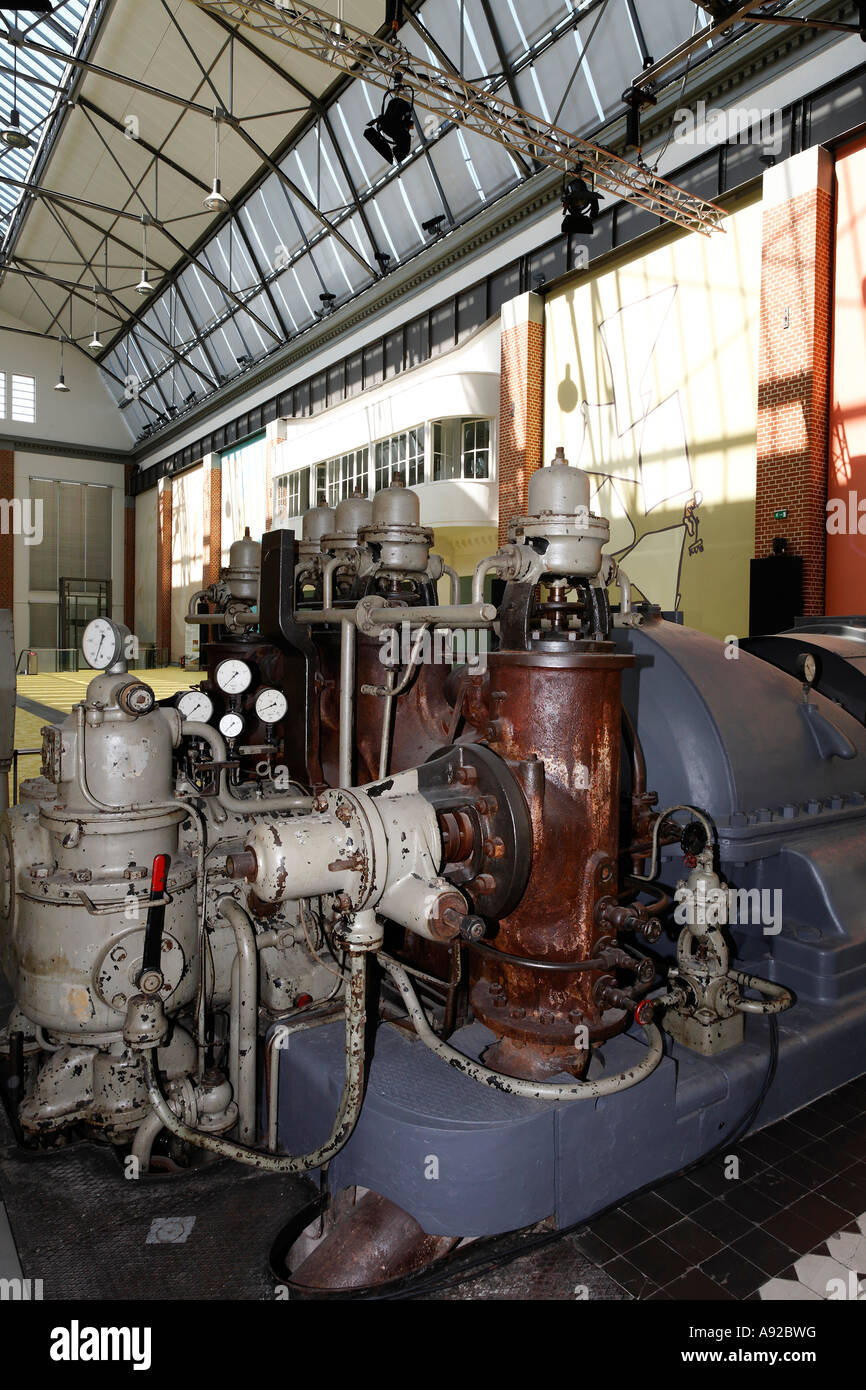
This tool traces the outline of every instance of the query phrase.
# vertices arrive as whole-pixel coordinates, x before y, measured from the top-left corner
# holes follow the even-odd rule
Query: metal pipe
[[[267,1147],[269,1152],[276,1153],[278,1132],[278,1105],[279,1053],[293,1034],[337,1021],[345,1016],[345,1009],[341,1005],[324,1014],[310,1017],[305,1010],[303,1016],[289,1022],[276,1024],[266,1044],[266,1067],[267,1085],[266,1098],[267,1120]]]
[[[165,1127],[162,1120],[155,1111],[151,1110],[143,1119],[137,1129],[131,1148],[131,1154],[138,1162],[140,1173],[149,1171],[153,1143],[158,1135]]]
[[[504,1092],[527,1098],[560,1101],[594,1099],[626,1090],[644,1080],[658,1065],[664,1054],[664,1042],[659,1030],[653,1023],[645,1024],[649,1042],[645,1056],[635,1067],[600,1080],[560,1084],[522,1080],[490,1069],[474,1061],[439,1039],[429,1024],[405,970],[390,958],[380,954],[379,959],[400,990],[403,1000],[420,1041],[450,1065],[472,1079]]]
[[[325,562],[322,573],[322,608],[332,608],[333,600],[333,576],[336,570],[342,562],[340,557],[332,557]]]
[[[142,1070],[152,1107],[169,1131],[186,1142],[225,1157],[266,1171],[279,1172],[303,1172],[319,1167],[343,1147],[351,1135],[359,1117],[363,1099],[365,1072],[366,978],[366,952],[349,953],[348,962],[349,973],[345,1019],[345,1045],[346,1067],[344,1089],[330,1137],[317,1150],[301,1156],[273,1155],[196,1129],[184,1123],[176,1116],[161,1089],[153,1048],[142,1050]]]
[[[225,895],[217,901],[216,912],[233,930],[236,942],[236,955],[232,965],[231,977],[229,1078],[238,1108],[238,1138],[245,1143],[255,1140],[256,1086],[256,1052],[258,993],[258,957],[254,927],[247,913],[233,896]]]
[[[277,811],[288,810],[297,811],[310,810],[313,798],[297,793],[287,793],[276,797],[246,798],[235,797],[229,789],[226,768],[221,766],[218,781],[217,800],[224,809],[248,815],[257,810]],[[225,763],[227,758],[226,745],[220,733],[209,725],[196,721],[182,721],[180,736],[198,738],[209,744],[214,763]]]
[[[744,988],[751,988],[767,997],[763,1000],[740,999],[734,1006],[743,1013],[764,1014],[772,1014],[784,1011],[792,1005],[793,997],[789,990],[771,981],[729,968],[727,977]]]
[[[455,568],[448,565],[443,565],[443,575],[448,577],[450,582],[450,601],[453,606],[459,605],[460,595],[460,577]]]
[[[390,607],[384,604],[344,609],[326,608],[311,610],[296,610],[294,614],[295,621],[307,625],[320,625],[342,623],[352,623],[360,627],[367,622],[379,627],[391,627],[408,620],[412,626],[422,623],[436,627],[471,628],[487,628],[496,620],[497,612],[495,605],[480,603],[404,608]]]
[[[341,623],[339,742],[339,786],[348,787],[353,784],[352,772],[354,733],[355,675],[356,628],[352,622]]]
[[[484,585],[487,573],[492,570],[499,571],[502,565],[502,556],[497,553],[481,560],[476,567],[473,575],[472,590],[472,604],[481,604],[483,600]]]
[[[658,871],[658,839],[661,826],[666,819],[675,812],[683,811],[688,812],[698,818],[701,822],[707,835],[707,845],[712,848],[713,840],[713,832],[711,822],[705,813],[690,804],[669,806],[659,813],[653,825],[651,866],[649,874],[644,875],[633,872],[629,876],[632,880],[647,882],[655,878]]]

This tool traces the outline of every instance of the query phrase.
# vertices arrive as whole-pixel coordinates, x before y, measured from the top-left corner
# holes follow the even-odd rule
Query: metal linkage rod
[[[440,117],[508,147],[526,157],[570,175],[579,170],[592,178],[597,190],[622,199],[676,225],[708,235],[721,228],[725,210],[592,142],[582,139],[508,101],[498,94],[409,52],[396,40],[377,38],[311,4],[275,0],[191,0],[202,9],[388,91],[404,84],[412,88],[414,103]]]

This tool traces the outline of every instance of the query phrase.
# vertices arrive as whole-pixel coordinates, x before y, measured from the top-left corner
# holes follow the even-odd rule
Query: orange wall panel
[[[829,436],[828,504],[826,562],[826,612],[831,615],[866,613],[866,138],[840,151],[836,164],[837,186],[830,425]]]

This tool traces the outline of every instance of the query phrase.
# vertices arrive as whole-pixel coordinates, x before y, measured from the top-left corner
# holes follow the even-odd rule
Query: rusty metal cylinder
[[[602,997],[606,975],[599,968],[570,971],[524,966],[496,959],[496,952],[550,964],[589,962],[615,936],[611,928],[596,925],[598,899],[616,894],[620,765],[621,673],[634,658],[618,653],[611,643],[588,643],[579,652],[500,652],[489,656],[491,713],[488,741],[492,749],[512,763],[524,764],[523,782],[532,820],[532,868],[527,888],[518,907],[501,921],[490,950],[473,951],[471,1001],[475,1015],[497,1034],[498,1042],[486,1052],[485,1063],[511,1075],[539,1078],[565,1071],[580,1076],[588,1061],[588,1046],[621,1030],[629,1016],[622,1010],[607,1008]]]

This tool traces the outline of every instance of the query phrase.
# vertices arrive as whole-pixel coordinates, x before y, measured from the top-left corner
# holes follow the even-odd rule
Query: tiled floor
[[[860,1078],[794,1115],[744,1140],[732,1151],[738,1160],[738,1176],[728,1176],[733,1168],[726,1153],[593,1221],[578,1238],[579,1249],[634,1298],[724,1300],[828,1297],[827,1281],[846,1274],[856,1296],[858,1274],[865,1276],[866,1238],[866,1078]]]

